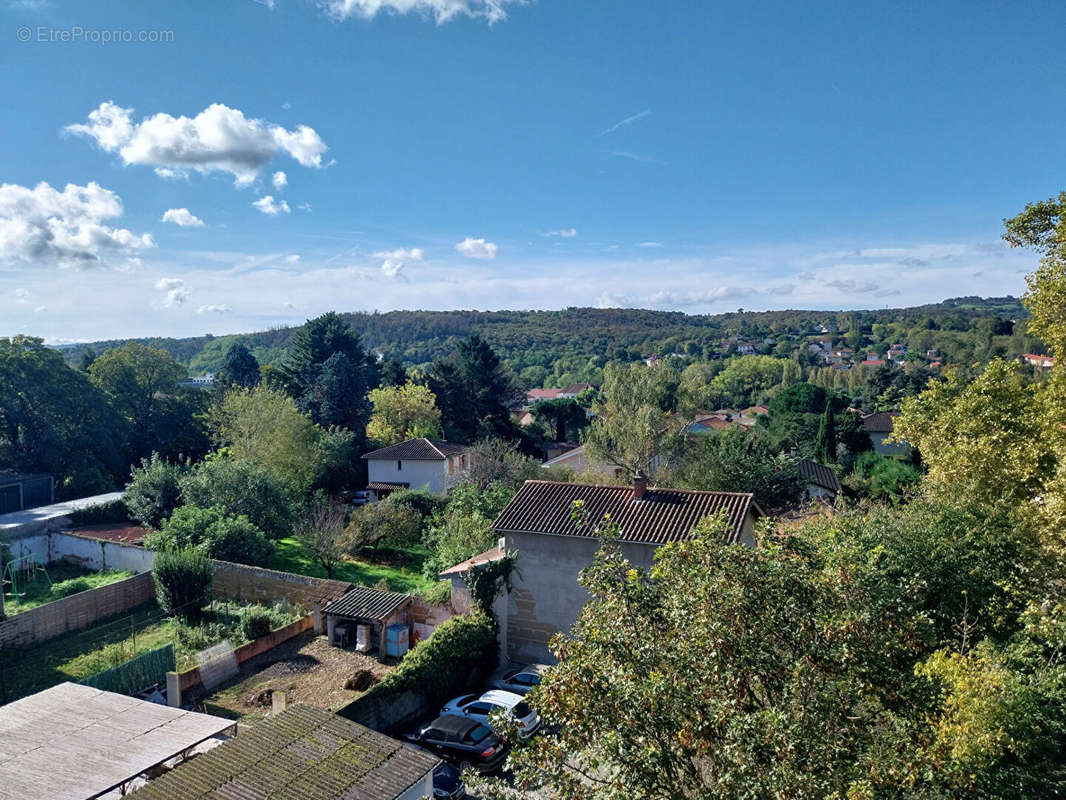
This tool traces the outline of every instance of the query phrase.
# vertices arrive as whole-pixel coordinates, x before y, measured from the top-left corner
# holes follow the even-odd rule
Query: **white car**
[[[531,666],[512,668],[503,673],[502,677],[492,684],[494,688],[525,696],[534,686],[540,685],[546,667],[539,665],[529,665]]]
[[[518,725],[520,738],[529,738],[539,729],[541,722],[538,714],[526,703],[521,695],[501,690],[492,690],[481,695],[471,694],[455,698],[442,708],[441,715],[462,716],[479,721],[491,727],[490,716],[494,711],[503,710]]]

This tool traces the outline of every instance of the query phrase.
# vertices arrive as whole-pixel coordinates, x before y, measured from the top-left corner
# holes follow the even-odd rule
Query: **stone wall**
[[[81,630],[101,620],[125,613],[156,598],[152,574],[145,572],[125,580],[75,594],[15,615],[0,622],[0,648],[28,648],[69,632]]]
[[[353,586],[347,582],[311,577],[222,561],[214,561],[215,571],[213,589],[215,596],[221,599],[233,599],[251,602],[271,603],[283,599],[309,609],[317,605],[324,607],[326,603],[344,594]]]
[[[339,715],[377,731],[388,734],[420,720],[431,713],[428,698],[419,692],[414,691],[396,692],[374,687],[363,695],[337,711]]]

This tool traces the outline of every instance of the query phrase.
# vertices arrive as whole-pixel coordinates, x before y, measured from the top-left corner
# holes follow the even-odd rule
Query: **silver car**
[[[520,738],[529,738],[539,729],[541,722],[538,714],[526,703],[521,695],[501,690],[492,690],[480,695],[474,694],[462,696],[454,699],[445,705],[440,712],[442,716],[461,716],[476,720],[492,727],[490,717],[495,711],[502,711],[518,725]]]

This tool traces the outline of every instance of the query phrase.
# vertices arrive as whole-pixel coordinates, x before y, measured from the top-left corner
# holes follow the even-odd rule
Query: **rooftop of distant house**
[[[798,461],[797,465],[802,479],[806,482],[837,493],[841,492],[841,486],[837,475],[831,468],[811,459],[803,458]]]
[[[469,448],[465,445],[439,440],[424,438],[415,438],[367,453],[361,458],[371,460],[380,460],[443,461],[466,452]]]
[[[134,793],[137,800],[197,800],[270,798],[274,800],[394,800],[414,788],[440,761],[434,756],[324,710],[296,704],[242,731],[237,737],[180,766]]]
[[[526,482],[492,525],[493,530],[500,533],[515,532],[581,537],[595,537],[606,514],[620,527],[620,541],[661,544],[687,539],[701,519],[724,512],[730,528],[729,541],[739,541],[748,513],[758,516],[764,514],[750,493],[715,492],[647,487],[637,482],[632,486],[585,485],[548,481],[531,480]],[[575,501],[583,501],[584,519],[575,524],[572,516]]]
[[[862,431],[870,433],[891,433],[894,428],[894,419],[900,412],[875,412],[865,416],[863,420]]]

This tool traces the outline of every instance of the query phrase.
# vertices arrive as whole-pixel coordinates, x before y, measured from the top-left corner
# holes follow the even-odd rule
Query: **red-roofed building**
[[[1037,367],[1041,369],[1050,369],[1054,367],[1055,363],[1054,357],[1045,355],[1026,354],[1022,356],[1026,363]]]

